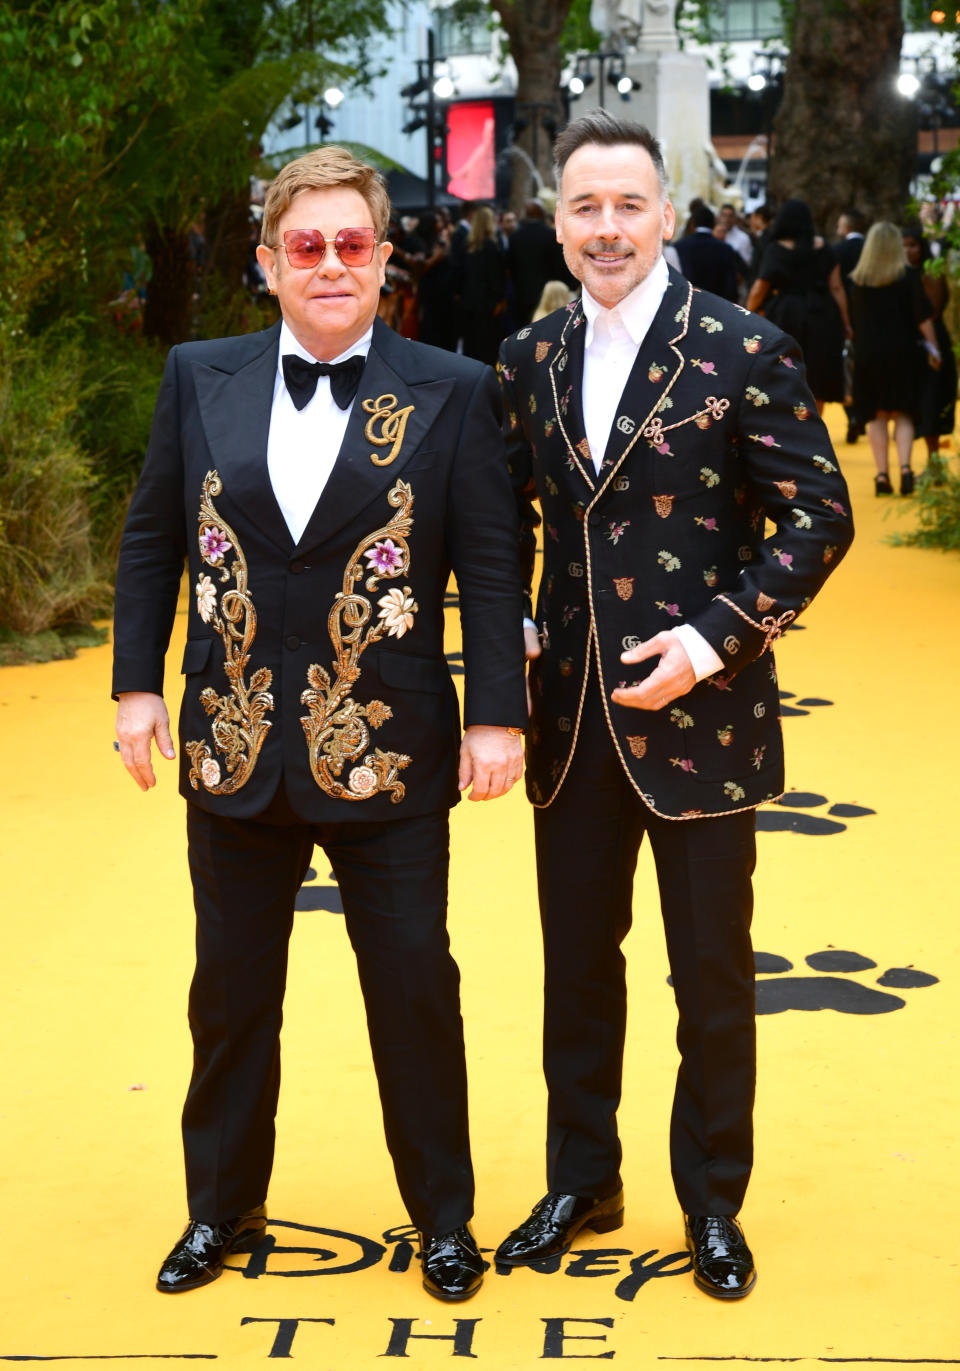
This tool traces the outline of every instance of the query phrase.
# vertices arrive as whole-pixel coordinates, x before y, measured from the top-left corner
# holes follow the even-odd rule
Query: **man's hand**
[[[162,696],[146,692],[127,692],[119,694],[116,722],[116,731],[123,763],[142,791],[146,791],[156,784],[151,758],[151,743],[154,738],[161,754],[171,760],[175,758],[175,750],[171,738],[168,713]]]
[[[537,629],[527,624],[524,628],[525,657],[528,662],[540,656],[542,652],[540,637]],[[526,690],[528,717],[532,712],[532,701],[528,673],[526,681]]]
[[[671,631],[664,631],[621,654],[621,661],[626,664],[634,664],[659,655],[661,660],[650,676],[637,686],[615,689],[611,696],[613,702],[627,707],[657,711],[689,691],[696,682],[696,676],[688,655],[680,640]]]
[[[505,727],[473,725],[466,728],[461,744],[459,771],[459,789],[463,791],[473,784],[468,799],[477,801],[497,798],[507,793],[521,776],[523,769],[523,736],[510,734]]]

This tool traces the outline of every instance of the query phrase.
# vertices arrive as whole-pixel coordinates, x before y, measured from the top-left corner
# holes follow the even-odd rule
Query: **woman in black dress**
[[[918,220],[905,226],[903,230],[903,240],[908,269],[919,270],[923,287],[933,311],[931,318],[937,346],[942,357],[939,372],[928,366],[921,368],[920,394],[916,428],[917,436],[925,442],[928,454],[927,472],[935,482],[942,482],[944,474],[943,462],[939,454],[942,438],[951,436],[954,430],[958,385],[957,369],[952,340],[943,317],[950,295],[946,271],[935,275],[925,270],[925,263],[931,259],[930,245]]]
[[[504,334],[502,318],[506,308],[506,274],[503,254],[498,243],[493,212],[486,206],[480,206],[474,212],[465,250],[460,259],[460,297],[463,314],[463,354],[492,365],[496,362],[500,342]]]
[[[909,495],[915,486],[910,463],[923,366],[940,367],[940,354],[931,320],[932,310],[917,272],[908,271],[900,229],[883,220],[871,226],[858,263],[849,276],[853,283],[852,308],[855,341],[854,408],[860,422],[865,423],[876,465],[875,494],[886,495],[892,493],[888,467],[888,423],[893,422],[893,436],[900,467],[900,494]]]
[[[803,353],[808,381],[821,415],[825,401],[844,402],[842,351],[845,337],[851,336],[845,293],[834,251],[815,232],[812,215],[805,201],[787,200],[778,213],[745,306],[762,314],[797,340]]]

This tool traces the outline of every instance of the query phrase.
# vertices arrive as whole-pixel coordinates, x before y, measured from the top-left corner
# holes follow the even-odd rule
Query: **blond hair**
[[[307,153],[284,166],[270,185],[266,193],[261,229],[261,244],[275,248],[279,222],[297,195],[307,191],[337,188],[354,189],[364,198],[370,211],[378,242],[386,238],[390,215],[390,201],[383,178],[376,169],[358,160],[347,149],[333,145],[325,145]]]
[[[857,285],[871,287],[885,286],[903,276],[907,266],[901,233],[897,226],[888,221],[879,221],[871,227],[866,237],[859,261],[849,277]]]
[[[569,304],[572,298],[572,293],[564,282],[556,280],[546,282],[531,322],[536,322],[551,313]]]
[[[495,222],[493,211],[487,206],[479,206],[474,210],[471,220],[466,249],[469,252],[474,252],[480,249],[485,241],[495,241]]]

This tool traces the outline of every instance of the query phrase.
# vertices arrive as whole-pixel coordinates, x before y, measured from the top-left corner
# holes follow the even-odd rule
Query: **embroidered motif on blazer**
[[[319,787],[332,797],[356,802],[380,793],[390,793],[391,803],[401,803],[406,791],[397,774],[412,761],[408,755],[376,748],[368,752],[371,732],[393,716],[389,705],[377,699],[362,705],[352,698],[352,688],[362,673],[358,662],[365,649],[385,636],[401,637],[413,628],[418,607],[408,586],[392,588],[378,598],[376,616],[371,598],[356,592],[355,585],[366,575],[364,588],[372,597],[383,579],[396,579],[408,573],[411,557],[407,538],[413,526],[412,510],[414,498],[411,486],[399,479],[387,495],[388,502],[397,512],[385,526],[361,540],[345,569],[342,585],[328,616],[328,630],[336,655],[332,676],[322,665],[311,663],[307,673],[309,687],[301,693],[301,703],[307,706],[308,714],[301,717],[308,747],[311,772]],[[349,766],[345,784],[339,779]]]
[[[211,732],[214,745],[223,758],[226,775],[206,740],[187,741],[186,750],[192,764],[188,778],[193,790],[201,784],[212,794],[235,794],[250,778],[271,723],[263,717],[274,708],[271,671],[265,667],[256,670],[247,682],[245,674],[257,628],[256,612],[249,589],[247,563],[235,533],[216,511],[212,500],[222,492],[222,481],[214,469],[204,479],[198,521],[198,539],[203,563],[217,571],[223,588],[218,600],[216,584],[209,574],[202,573],[195,588],[198,612],[204,623],[212,624],[223,644],[225,655],[224,669],[231,691],[222,697],[209,685],[200,693],[200,701],[207,714],[213,717]],[[232,551],[235,555],[228,568],[225,557]]]
[[[371,416],[364,429],[366,439],[379,447],[391,445],[389,453],[379,458],[374,452],[370,454],[371,461],[378,466],[388,466],[397,458],[402,445],[408,418],[415,408],[412,404],[398,410],[396,395],[384,394],[375,399],[363,399],[362,409]],[[378,433],[375,426],[379,423],[381,428]]]

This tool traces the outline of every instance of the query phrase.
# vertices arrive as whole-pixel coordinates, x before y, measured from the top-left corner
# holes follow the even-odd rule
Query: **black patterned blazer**
[[[170,354],[159,395],[148,452],[123,535],[116,589],[114,691],[163,691],[163,668],[185,559],[191,584],[180,729],[181,792],[205,809],[238,817],[256,814],[271,800],[282,772],[293,808],[311,822],[405,817],[446,807],[457,801],[459,705],[443,652],[444,597],[452,567],[459,587],[465,678],[464,723],[520,726],[527,722],[522,660],[522,592],[516,566],[516,509],[504,462],[499,396],[492,370],[468,359],[402,339],[379,321],[336,464],[301,538],[295,546],[273,493],[267,470],[267,442],[277,364],[279,325],[263,333],[175,347]]]
[[[809,602],[845,553],[853,534],[846,486],[806,381],[795,342],[755,314],[694,288],[675,272],[629,377],[598,476],[588,449],[581,404],[585,317],[579,301],[516,334],[503,344],[499,367],[511,474],[521,511],[521,559],[530,585],[538,500],[543,518],[543,564],[536,615],[544,653],[531,667],[533,711],[528,739],[527,788],[534,805],[547,806],[558,792],[574,753],[588,665],[599,674],[611,736],[631,782],[651,810],[670,819],[719,814],[756,806],[782,793],[784,780],[777,682],[771,645]],[[611,703],[613,688],[645,679],[657,660],[626,667],[620,652],[684,621],[694,626],[722,658],[723,669],[660,712],[640,711]]]

